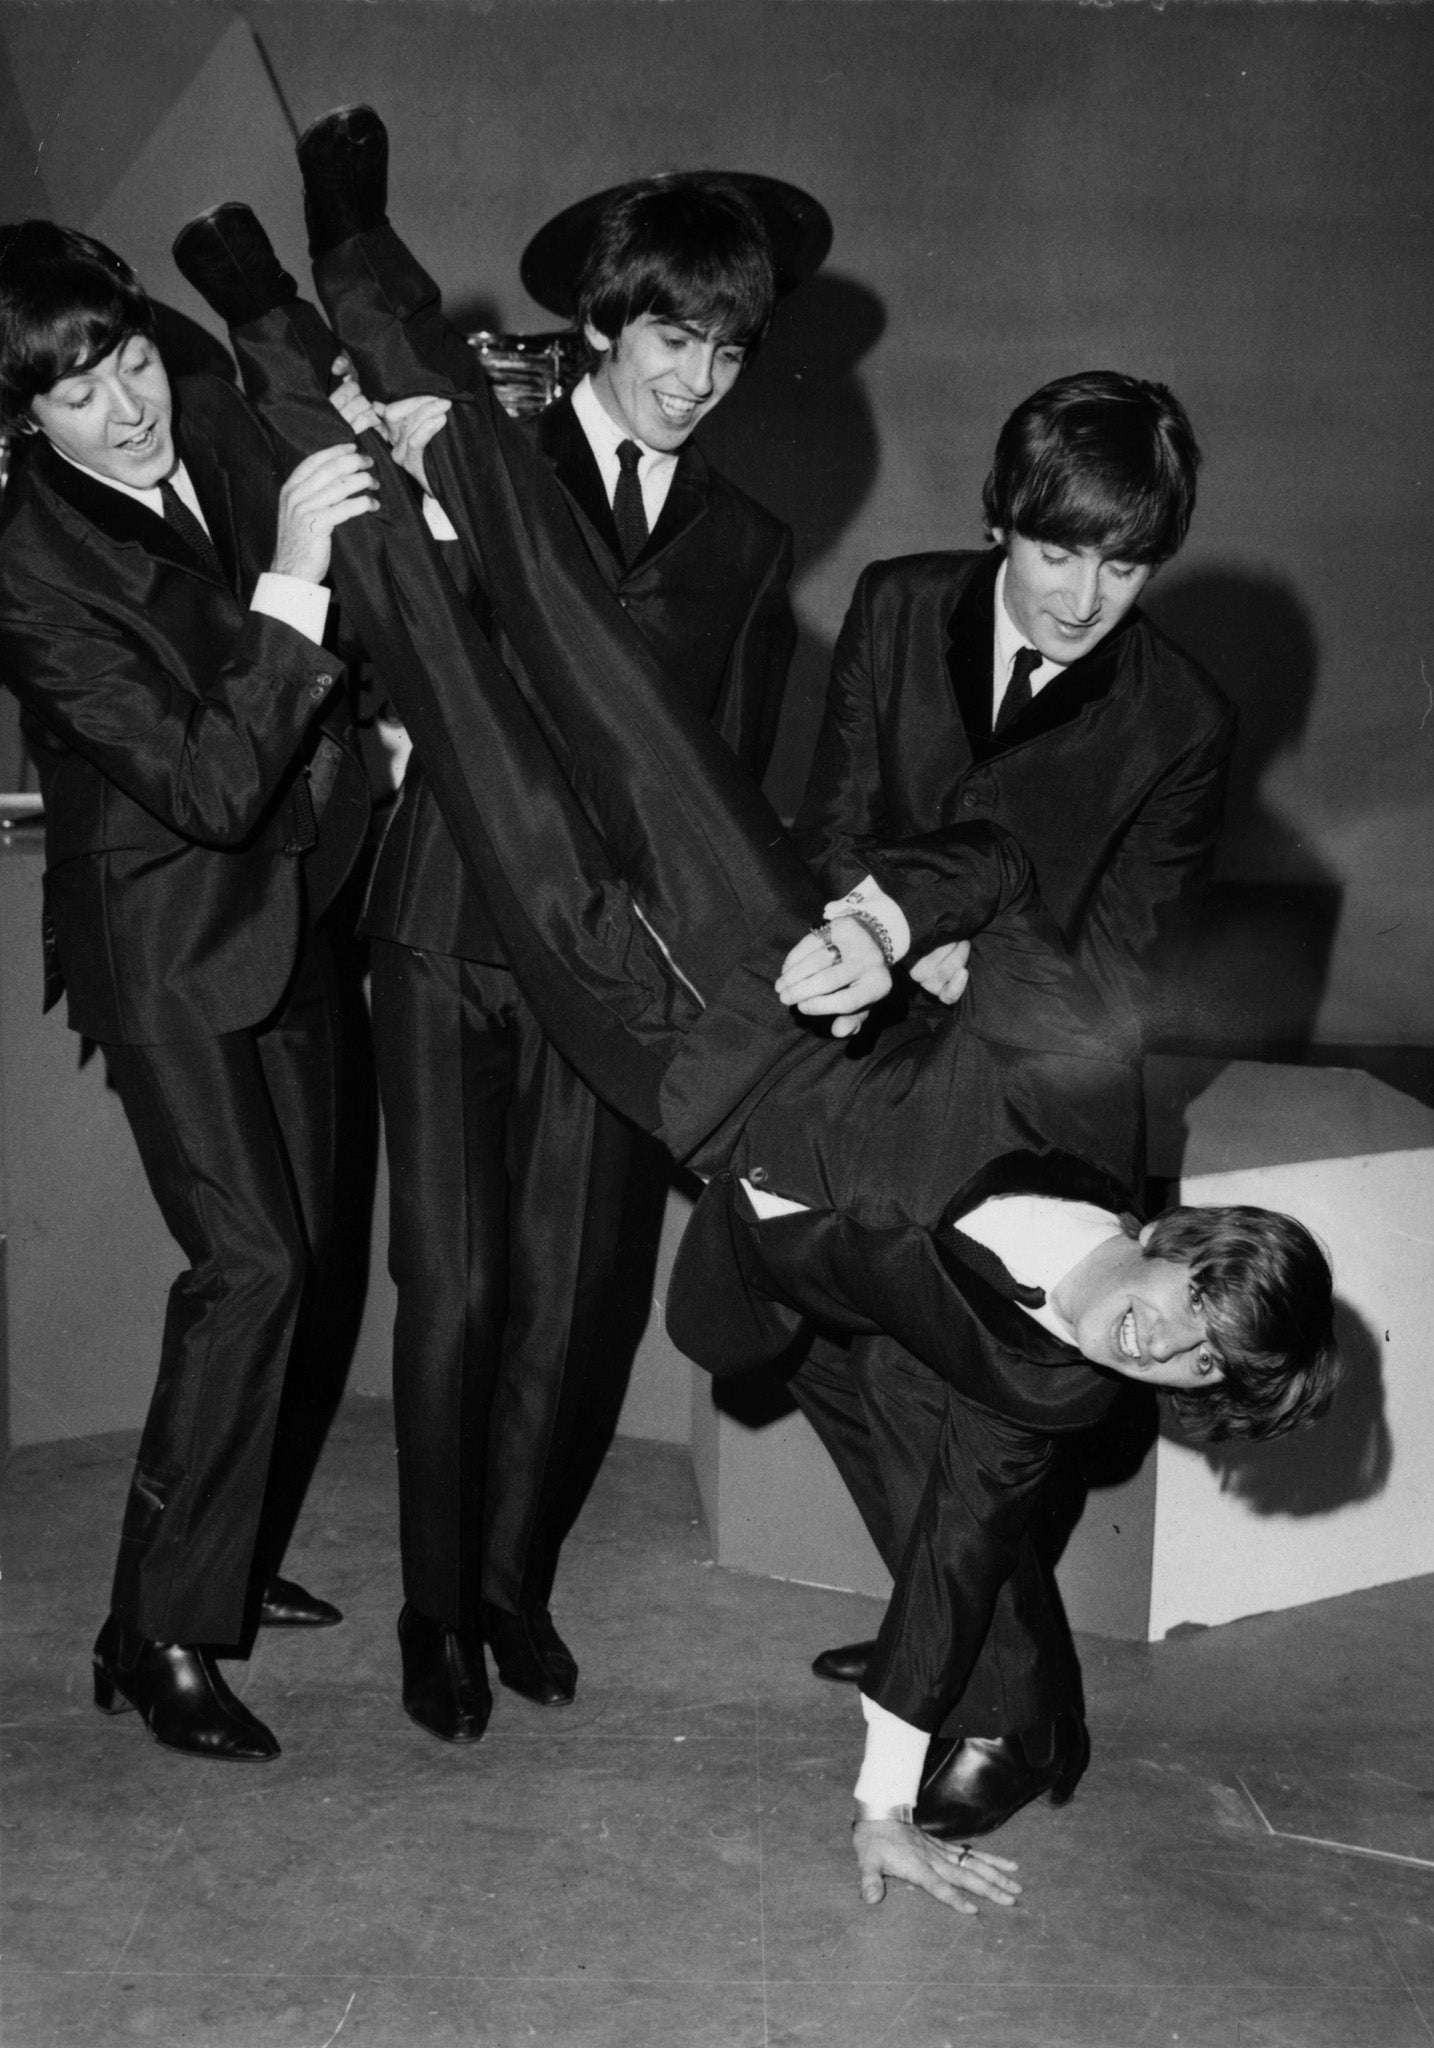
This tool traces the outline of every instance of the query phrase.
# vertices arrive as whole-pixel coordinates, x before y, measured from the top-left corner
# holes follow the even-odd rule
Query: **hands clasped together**
[[[865,1023],[871,1008],[892,990],[892,973],[878,941],[864,923],[852,916],[837,916],[803,937],[787,955],[775,987],[780,1001],[810,1016],[831,1015],[833,1035],[839,1038],[854,1035]],[[911,963],[911,979],[946,1005],[958,1002],[968,982],[969,941],[961,940],[941,945]]]

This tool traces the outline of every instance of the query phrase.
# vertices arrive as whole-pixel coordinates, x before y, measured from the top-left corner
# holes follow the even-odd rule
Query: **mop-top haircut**
[[[1187,413],[1167,387],[1111,371],[1089,371],[1044,385],[1014,410],[1002,428],[982,497],[988,529],[1070,549],[1095,548],[1107,559],[1152,566],[1173,557],[1184,540],[1194,508],[1200,454]]]
[[[47,393],[62,379],[91,368],[135,334],[154,338],[154,315],[149,299],[128,265],[100,241],[41,218],[0,226],[0,424],[13,430],[24,423],[34,399]]]
[[[750,349],[759,341],[771,318],[776,294],[772,253],[761,215],[742,191],[716,174],[682,172],[626,186],[603,213],[578,281],[578,318],[615,343],[627,325],[644,315],[673,320],[727,344]]]

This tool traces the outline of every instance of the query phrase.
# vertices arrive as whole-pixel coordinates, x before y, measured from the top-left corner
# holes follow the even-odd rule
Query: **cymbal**
[[[831,247],[834,229],[824,207],[807,193],[784,181],[749,173],[720,171],[707,173],[740,190],[756,208],[764,222],[772,250],[779,296],[791,291],[820,267]],[[576,313],[576,285],[602,213],[630,186],[622,184],[591,195],[553,217],[531,238],[520,259],[520,279],[531,296],[548,310],[571,319]]]

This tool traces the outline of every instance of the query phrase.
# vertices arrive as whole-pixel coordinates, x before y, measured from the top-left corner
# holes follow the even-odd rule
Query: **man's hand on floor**
[[[962,1894],[968,1892],[997,1906],[1013,1906],[1023,1887],[1007,1874],[1019,1868],[1016,1863],[981,1850],[943,1843],[925,1835],[916,1826],[897,1820],[862,1820],[856,1822],[853,1831],[863,1902],[873,1906],[884,1899],[887,1878],[899,1879],[921,1889],[959,1913],[974,1914],[979,1908]]]

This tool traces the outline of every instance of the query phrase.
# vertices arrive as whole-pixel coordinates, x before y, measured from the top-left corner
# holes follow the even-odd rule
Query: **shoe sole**
[[[457,1732],[449,1733],[435,1727],[404,1701],[403,1710],[412,1723],[432,1738],[454,1746],[473,1746],[481,1740],[487,1729],[487,1722],[475,1732]]]

